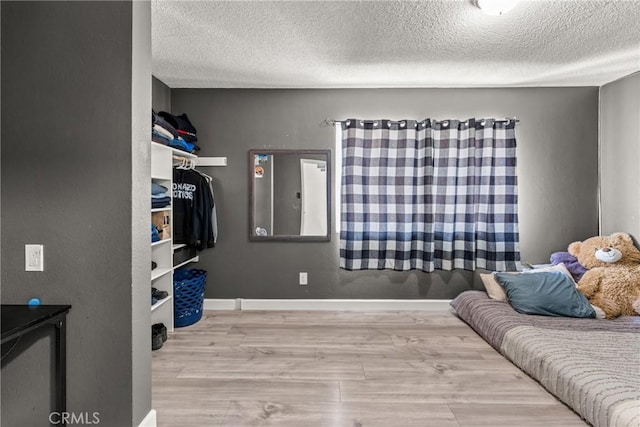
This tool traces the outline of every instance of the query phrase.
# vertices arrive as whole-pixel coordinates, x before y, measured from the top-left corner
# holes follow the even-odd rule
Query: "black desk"
[[[66,412],[66,316],[70,309],[71,305],[42,305],[38,306],[16,305],[4,305],[0,305],[1,322],[1,343],[3,344],[44,326],[55,325],[55,367],[56,389],[56,411],[60,413]]]

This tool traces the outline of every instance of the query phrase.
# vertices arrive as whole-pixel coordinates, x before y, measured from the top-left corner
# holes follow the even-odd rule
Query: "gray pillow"
[[[509,302],[516,311],[523,314],[534,314],[550,316],[558,316],[588,318],[593,318],[597,315],[584,295],[577,290],[574,281],[561,272],[538,272],[540,273],[519,274],[495,273],[496,280],[503,286]]]

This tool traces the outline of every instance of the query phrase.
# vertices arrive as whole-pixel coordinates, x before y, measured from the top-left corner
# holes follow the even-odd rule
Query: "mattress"
[[[468,324],[493,347],[595,427],[640,427],[640,317],[622,317],[612,320],[608,320],[527,315],[518,313],[507,303],[490,299],[484,291],[465,291],[451,302],[458,316]]]

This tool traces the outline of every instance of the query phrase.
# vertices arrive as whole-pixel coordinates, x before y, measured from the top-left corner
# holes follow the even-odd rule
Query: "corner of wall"
[[[598,122],[597,127],[598,131],[597,148],[597,192],[598,226],[598,235],[602,235],[602,207],[601,190],[602,184],[602,164],[601,160],[602,144],[602,118],[601,107],[602,85],[598,89]]]
[[[640,72],[636,72],[599,87],[599,152],[600,222],[600,234],[609,234],[616,231],[627,232],[636,238],[640,238],[640,172],[637,167],[640,162],[640,102]]]
[[[151,254],[149,243],[149,213],[150,209],[149,190],[151,179],[150,151],[150,140],[151,128],[150,121],[152,88],[151,81],[151,7],[149,1],[132,1],[132,84],[131,103],[132,119],[131,123],[132,143],[131,155],[132,201],[131,224],[132,230],[131,253],[132,331],[131,337],[132,341],[132,425],[136,426],[146,419],[151,410],[151,338],[150,331],[151,319],[149,303],[149,273]]]

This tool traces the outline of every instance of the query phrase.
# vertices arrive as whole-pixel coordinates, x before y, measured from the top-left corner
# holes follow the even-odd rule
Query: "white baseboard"
[[[157,427],[157,414],[155,410],[151,409],[149,413],[147,415],[139,425],[139,427]]]
[[[204,299],[203,304],[203,310],[231,310],[240,309],[237,305],[237,299]]]
[[[409,311],[432,310],[449,310],[450,300],[366,300],[336,299],[205,299],[203,307],[206,310],[275,310],[338,311]]]

